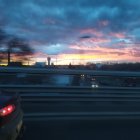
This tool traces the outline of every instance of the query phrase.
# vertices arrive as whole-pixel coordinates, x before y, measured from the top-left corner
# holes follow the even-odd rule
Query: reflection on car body
[[[23,113],[20,106],[20,99],[18,95],[13,93],[0,93],[0,140],[15,140],[22,134],[23,126]]]

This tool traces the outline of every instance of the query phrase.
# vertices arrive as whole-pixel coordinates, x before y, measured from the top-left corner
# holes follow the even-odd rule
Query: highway
[[[62,140],[94,140],[139,140],[140,138],[139,132],[140,130],[140,121],[138,120],[118,120],[120,119],[112,120],[102,120],[98,121],[92,120],[76,120],[70,119],[62,120],[52,119],[54,120],[47,119],[41,120],[43,119],[39,119],[37,120],[25,120],[26,130],[23,139],[26,140],[57,140],[55,139]]]
[[[20,92],[22,106],[24,113],[24,121],[26,128],[23,138],[23,140],[54,140],[58,139],[65,140],[84,140],[86,139],[91,140],[95,139],[96,140],[127,140],[140,139],[140,134],[139,136],[140,128],[140,95],[138,90],[128,89],[130,90],[124,89],[126,90],[114,90],[111,94],[110,90],[101,91],[87,93],[81,92],[81,94],[78,92],[70,92],[66,93],[62,92],[42,92]]]
[[[11,68],[7,69],[3,68],[0,71],[1,78],[0,85],[0,90],[5,92],[18,93],[21,97],[21,106],[23,110],[24,114],[24,121],[26,128],[23,138],[23,140],[84,140],[133,140],[140,139],[140,134],[139,136],[140,128],[140,87],[139,83],[140,79],[140,73],[130,72],[123,72],[99,71],[77,70],[53,70],[29,68],[30,69],[20,68]],[[94,80],[97,75],[95,84],[99,84],[96,88],[92,87],[92,79]],[[121,84],[123,85],[121,88]]]
[[[26,112],[26,113],[30,112],[28,113],[34,112],[32,113],[41,112],[68,112],[66,111],[73,112],[88,112],[105,111],[109,112],[110,111],[134,111],[138,112],[140,107],[140,95],[135,95],[131,94],[127,95],[114,95],[92,94],[85,94],[81,95],[75,94],[70,94],[50,93],[45,93],[41,94],[37,93],[39,94],[21,94],[22,107]]]
[[[24,117],[24,121],[26,126],[26,130],[23,139],[26,140],[38,140],[36,139],[45,140],[43,139],[52,140],[60,139],[63,140],[83,140],[87,139],[92,140],[92,139],[99,140],[107,139],[108,140],[121,140],[128,139],[126,140],[139,139],[140,137],[139,133],[140,129],[140,96],[137,94],[118,95],[114,94],[110,95],[110,94],[106,95],[100,94],[84,94],[80,95],[76,94],[71,94],[49,93],[27,94],[23,93],[25,94],[21,94],[22,107],[25,113]]]

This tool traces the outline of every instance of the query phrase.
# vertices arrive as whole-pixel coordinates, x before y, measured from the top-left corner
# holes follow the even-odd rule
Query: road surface
[[[22,107],[25,113],[24,117],[24,121],[26,126],[26,130],[24,135],[23,140],[57,140],[55,139],[62,140],[133,140],[140,139],[140,102],[139,97],[135,98],[122,98],[124,97],[118,98],[115,97],[115,101],[113,97],[102,98],[98,98],[92,97],[85,98],[67,97],[65,94],[65,97],[57,96],[49,96],[41,98],[37,102],[36,98],[29,98],[33,101],[26,100],[28,101],[22,102]]]
[[[23,140],[71,140],[139,140],[140,138],[140,120],[106,120],[102,121],[82,120],[63,120],[55,119],[57,120],[44,119],[42,120],[38,118],[39,119],[33,120],[27,120],[25,119],[26,130],[24,134]]]

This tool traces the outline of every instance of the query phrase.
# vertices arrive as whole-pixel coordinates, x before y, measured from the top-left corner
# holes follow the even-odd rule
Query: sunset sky
[[[48,56],[52,57],[52,62],[59,64],[69,64],[70,62],[76,64],[80,64],[90,62],[102,62],[106,61],[121,62],[140,62],[140,0],[0,0],[0,28],[4,30],[6,33],[16,35],[27,40],[32,48],[34,49],[34,54],[30,58],[31,63],[35,61],[46,61]],[[13,61],[21,59],[13,56]]]

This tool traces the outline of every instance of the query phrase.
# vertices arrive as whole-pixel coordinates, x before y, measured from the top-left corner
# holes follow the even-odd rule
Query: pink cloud
[[[94,35],[98,37],[103,37],[105,35],[101,32],[96,30],[97,29],[86,28],[88,29],[84,29],[80,30],[80,33],[83,34],[89,34]]]
[[[121,39],[123,38],[127,38],[126,37],[125,33],[112,33],[114,32],[110,33],[110,36]]]
[[[81,38],[80,40],[81,44],[83,42],[87,43],[85,42],[90,43],[106,43],[112,41],[110,39],[102,38],[101,38],[92,37],[87,39]]]
[[[119,49],[107,48],[103,48],[99,46],[93,47],[79,46],[74,45],[69,47],[71,48],[69,49],[78,50],[77,52],[79,53],[83,52],[85,54],[90,54],[91,53],[101,55],[105,55],[108,56],[106,55],[111,54],[119,56],[124,55],[128,55],[129,54],[129,50],[123,49],[117,50]]]
[[[106,43],[112,41],[110,39],[100,38],[91,38],[91,40],[90,41],[94,43],[94,42],[97,43]]]
[[[48,55],[45,53],[41,52],[37,52],[33,54],[33,58],[47,58]]]
[[[132,56],[136,57],[140,57],[140,48],[135,48],[135,47],[129,51]]]

